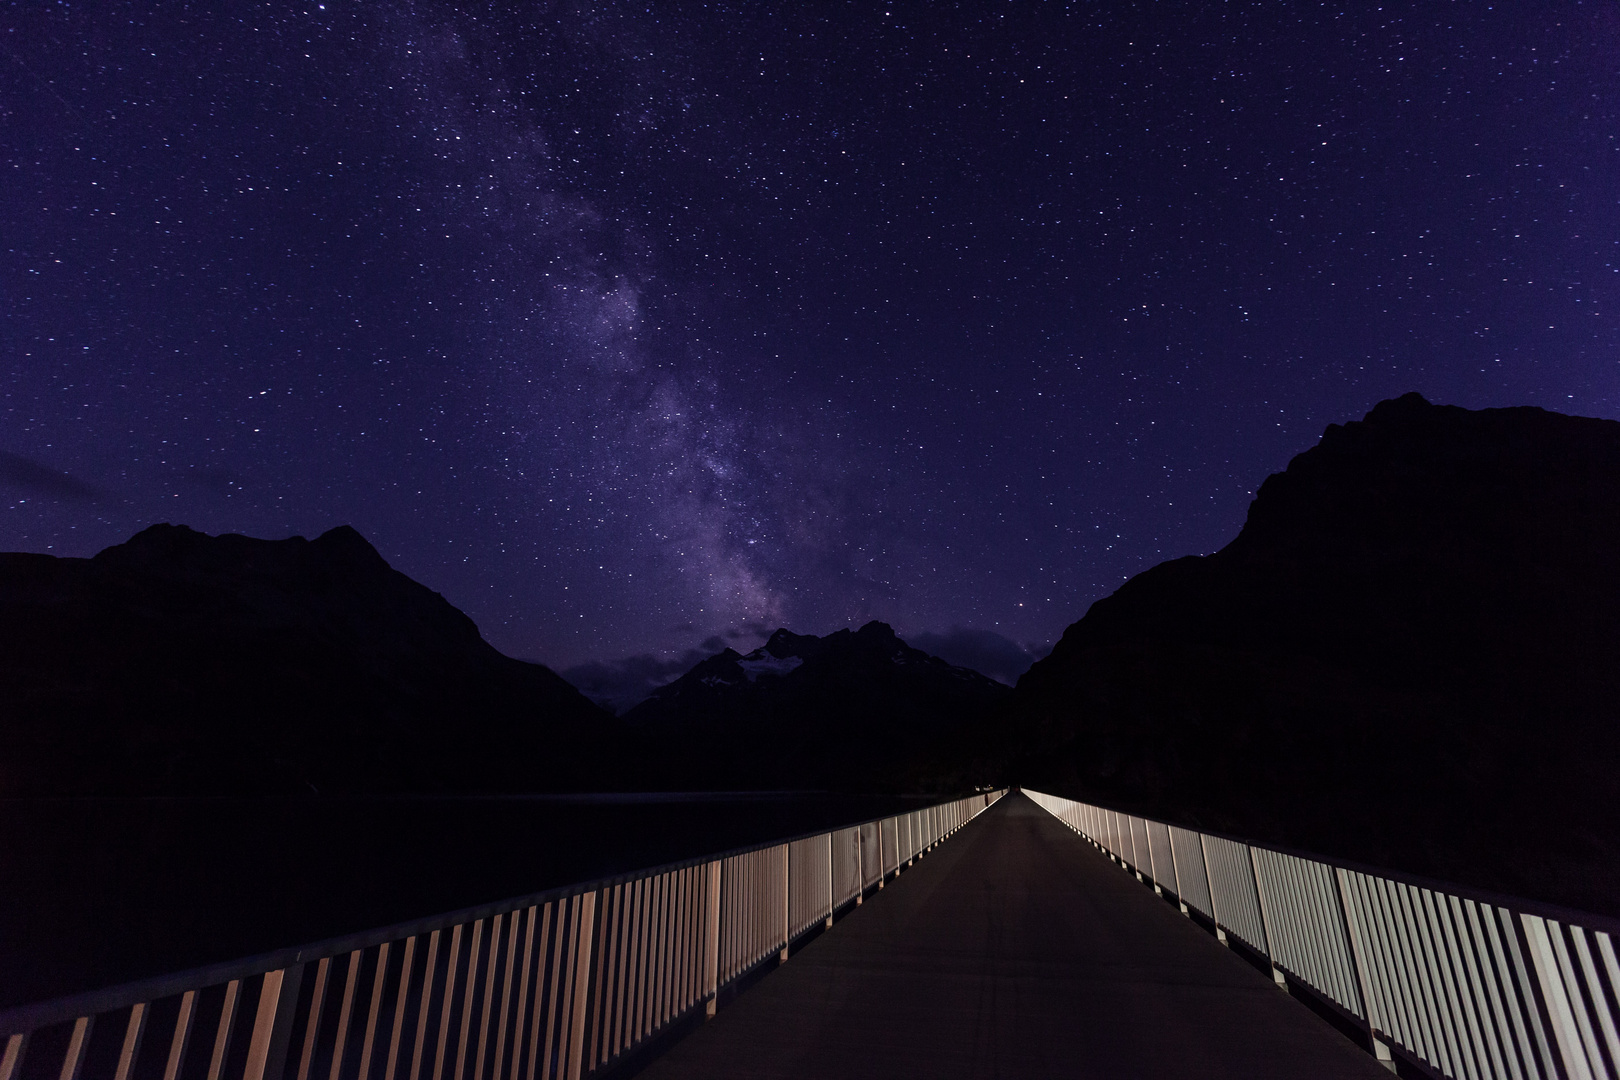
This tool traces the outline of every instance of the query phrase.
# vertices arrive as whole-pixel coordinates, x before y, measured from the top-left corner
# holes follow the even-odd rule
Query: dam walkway
[[[922,1077],[1445,1077],[1457,1080],[1613,1080],[1620,1075],[1620,920],[1334,862],[1030,790],[982,792],[873,819],[559,885],[436,915],[0,1008],[0,1080],[569,1080]],[[504,829],[496,837],[535,865],[544,830]],[[213,922],[257,926],[253,907],[235,907]],[[86,943],[112,941],[102,922],[85,922]]]
[[[1345,1036],[1022,794],[1002,799],[851,914],[650,1064],[640,1075],[648,1080],[861,1077],[1256,1077],[1374,1078],[1391,1074]]]

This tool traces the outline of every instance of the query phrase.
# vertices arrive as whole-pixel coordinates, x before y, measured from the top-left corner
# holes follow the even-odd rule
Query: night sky
[[[274,538],[354,524],[395,567],[446,595],[504,652],[597,678],[666,679],[722,640],[748,650],[779,624],[817,635],[881,617],[911,641],[1009,680],[1122,579],[1167,558],[1216,550],[1237,533],[1256,485],[1337,423],[1407,390],[1468,407],[1526,404],[1620,418],[1620,8],[1612,3],[763,4],[376,3],[324,5],[10,3],[0,20],[0,548],[86,556],[157,521]]]

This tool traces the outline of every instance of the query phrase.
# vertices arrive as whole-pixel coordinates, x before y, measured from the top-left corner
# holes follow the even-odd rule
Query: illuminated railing
[[[0,1012],[0,1080],[193,1080],[570,1080],[610,1069],[701,1008],[712,1016],[720,993],[769,961],[786,960],[791,943],[820,926],[996,801],[997,791],[855,826],[555,890],[298,948]]]
[[[1303,987],[1362,1031],[1365,1045],[1393,1071],[1390,1048],[1444,1076],[1469,1080],[1611,1080],[1620,1076],[1620,971],[1612,936],[1620,927],[1601,917],[1567,913],[1556,919],[1539,905],[1470,897],[1465,890],[1433,888],[1026,790],[1025,794],[1155,889],[1173,895],[1184,913],[1196,912],[1223,942],[1230,936],[1268,964],[1278,985]]]

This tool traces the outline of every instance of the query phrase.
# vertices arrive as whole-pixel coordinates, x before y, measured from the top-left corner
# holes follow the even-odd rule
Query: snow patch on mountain
[[[738,666],[744,671],[750,682],[754,681],[761,675],[784,676],[800,666],[804,662],[799,656],[777,657],[760,648],[737,661]]]

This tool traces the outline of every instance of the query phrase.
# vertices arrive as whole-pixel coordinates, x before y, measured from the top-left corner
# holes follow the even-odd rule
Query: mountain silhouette
[[[1620,424],[1524,407],[1477,411],[1438,406],[1410,394],[1378,405],[1360,422],[1330,426],[1319,443],[1261,485],[1240,535],[1218,553],[1159,564],[1095,604],[1019,682],[1013,699],[982,740],[1009,779],[1175,821],[1592,910],[1616,911],[1620,878]]]
[[[778,629],[763,646],[744,656],[729,648],[701,662],[623,716],[635,740],[650,751],[648,785],[762,789],[813,788],[913,791],[955,783],[960,778],[940,752],[1013,692],[1006,685],[908,646],[886,623],[872,621],[856,631],[844,629],[821,638]]]
[[[483,640],[474,622],[439,595],[393,569],[356,530],[340,526],[315,539],[260,540],[236,535],[211,536],[164,523],[86,560],[16,552],[0,557],[0,795],[103,794],[539,790],[593,787],[610,754],[618,723],[546,667],[507,658]]]

